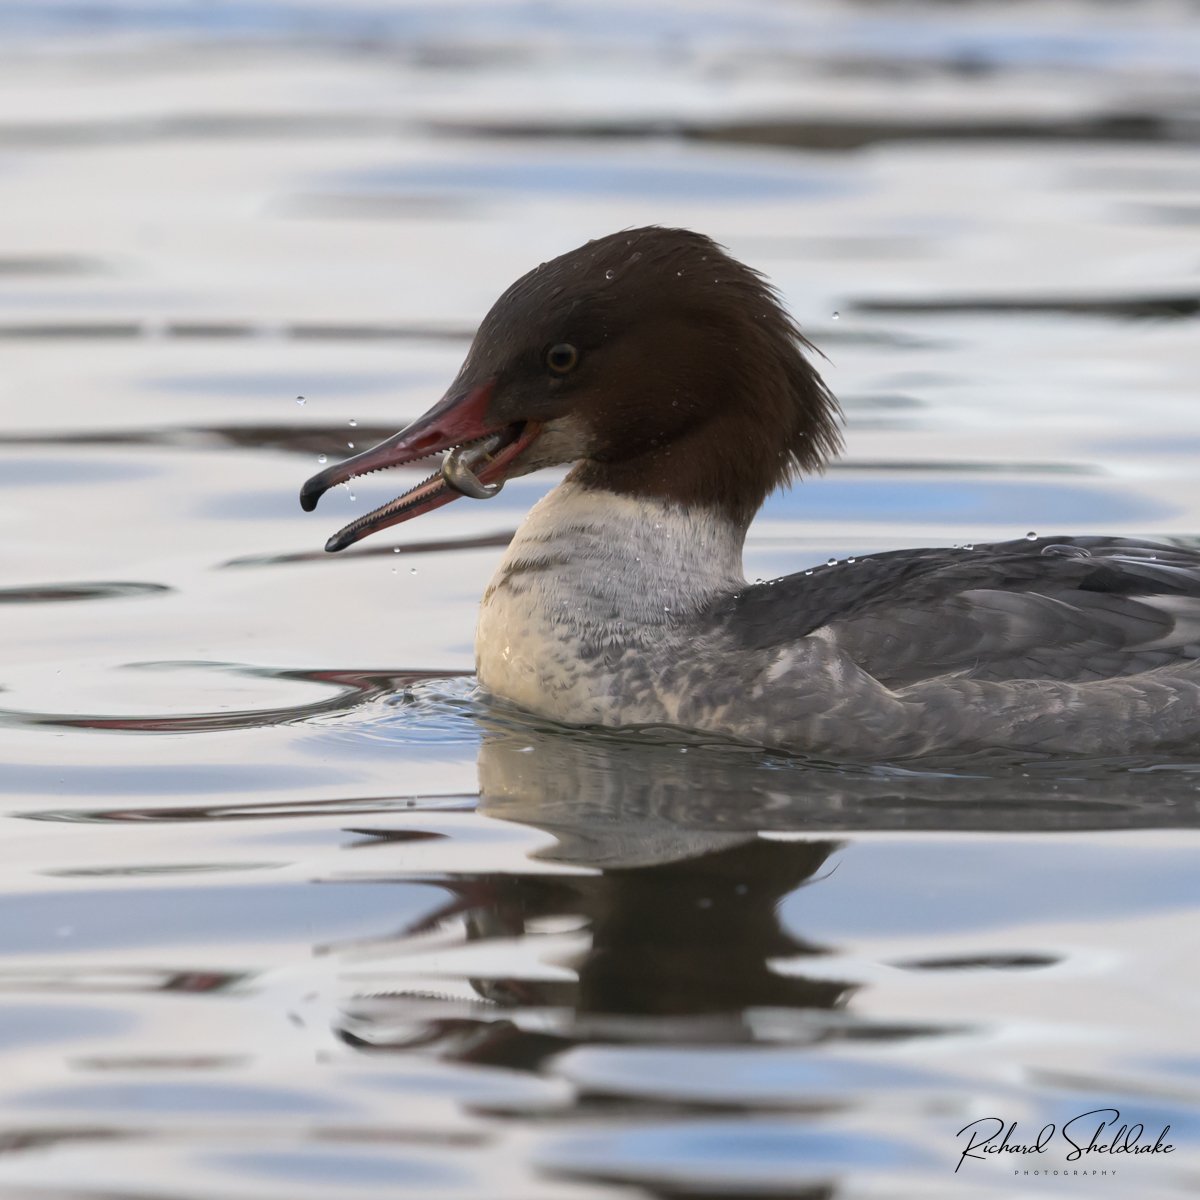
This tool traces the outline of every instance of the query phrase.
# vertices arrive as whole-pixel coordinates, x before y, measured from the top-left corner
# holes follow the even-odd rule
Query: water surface
[[[552,729],[485,705],[471,680],[474,607],[513,528],[553,477],[518,480],[491,504],[460,503],[332,559],[320,549],[331,530],[399,490],[376,476],[302,514],[295,492],[317,466],[387,436],[442,394],[486,306],[519,272],[592,236],[647,221],[698,227],[770,275],[828,361],[821,366],[847,410],[848,455],[825,476],[769,500],[747,545],[750,579],[912,544],[972,544],[1028,533],[1200,536],[1200,238],[1200,22],[1189,4],[334,4],[0,3],[0,518],[5,534],[0,682],[0,1192],[26,1200],[362,1197],[831,1197],[1090,1194],[1191,1196],[1200,1177],[1197,937],[1200,761],[1046,762],[985,757],[934,766],[837,766],[658,736],[624,739]],[[1169,1123],[1172,1154],[1067,1160],[1062,1140],[1042,1155],[958,1163],[964,1125],[999,1116],[1023,1134],[1110,1106],[1155,1136]]]

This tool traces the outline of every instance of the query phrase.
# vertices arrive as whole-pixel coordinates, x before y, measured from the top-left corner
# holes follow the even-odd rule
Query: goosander
[[[815,756],[873,761],[994,748],[1053,754],[1113,755],[1194,744],[1200,732],[1200,552],[1125,538],[1042,537],[957,549],[904,550],[860,558],[853,569],[820,568],[750,585],[742,574],[742,545],[751,519],[771,491],[823,466],[841,447],[839,406],[804,353],[812,349],[763,277],[696,232],[648,226],[599,238],[535,268],[510,286],[485,316],[455,381],[435,407],[393,437],[312,477],[301,490],[301,505],[310,512],[327,489],[350,478],[450,450],[441,471],[336,533],[325,546],[331,552],[465,495],[485,498],[511,478],[559,464],[574,464],[568,475],[525,517],[484,595],[475,639],[477,677],[484,690],[534,714],[568,725],[676,727]]]

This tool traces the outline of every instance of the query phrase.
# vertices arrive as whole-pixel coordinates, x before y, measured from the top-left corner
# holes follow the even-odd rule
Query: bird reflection
[[[839,843],[829,839],[781,840],[763,838],[738,809],[760,780],[760,760],[741,753],[665,744],[636,745],[563,733],[532,733],[526,730],[490,734],[480,751],[479,768],[482,812],[550,832],[556,844],[532,857],[529,871],[438,879],[452,899],[403,935],[413,939],[458,921],[468,943],[537,938],[549,929],[574,932],[560,980],[520,975],[470,980],[474,992],[488,1007],[475,1018],[425,1011],[427,1019],[382,1037],[368,1017],[347,1022],[346,1040],[378,1049],[414,1049],[417,1043],[456,1059],[535,1071],[548,1055],[584,1041],[746,1042],[758,1037],[748,1014],[764,1009],[831,1010],[843,1004],[853,990],[849,984],[796,969],[798,964],[829,952],[783,927],[778,908],[790,893],[815,878]],[[533,1009],[554,1011],[534,1029],[503,1015]],[[786,958],[786,972],[773,965]]]
[[[439,1000],[414,990],[389,992],[382,1007],[359,1006],[345,1021],[343,1037],[366,1048],[411,1050],[419,1044],[447,1056],[536,1070],[547,1054],[571,1045],[598,1041],[745,1042],[762,1037],[757,1013],[773,1010],[772,1037],[790,1040],[854,1036],[856,1021],[828,1016],[848,1004],[855,989],[817,961],[834,949],[809,942],[778,919],[782,902],[799,888],[819,885],[828,859],[843,844],[822,832],[863,830],[1050,831],[1196,825],[1200,820],[1193,768],[1166,776],[1105,763],[1060,765],[980,759],[928,771],[823,769],[741,748],[534,727],[526,721],[489,722],[478,758],[481,813],[551,834],[555,844],[528,857],[526,870],[419,877],[450,894],[447,903],[374,948],[404,954],[425,948],[431,935],[457,937],[465,948],[494,948],[495,974],[465,971],[445,981],[451,995]],[[361,829],[369,845],[421,836],[418,830]]]
[[[975,761],[926,770],[824,768],[733,747],[538,728],[516,719],[489,724],[478,758],[479,810],[485,817],[550,836],[515,869],[465,872],[427,869],[453,839],[414,824],[356,825],[355,855],[375,853],[373,880],[389,852],[404,855],[396,881],[428,883],[445,899],[432,912],[392,935],[331,949],[376,964],[369,996],[356,969],[356,993],[339,1020],[341,1038],[364,1054],[419,1056],[531,1074],[563,1088],[470,1100],[472,1114],[537,1123],[568,1139],[546,1169],[593,1183],[632,1183],[659,1200],[761,1197],[763,1189],[720,1190],[703,1155],[680,1177],[654,1158],[654,1143],[638,1137],[724,1120],[727,1137],[783,1119],[787,1144],[768,1193],[794,1200],[825,1200],[840,1194],[838,1157],[858,1154],[852,1142],[824,1140],[844,1117],[846,1089],[812,1087],[801,1067],[787,1096],[769,1087],[762,1101],[710,1077],[697,1089],[682,1079],[646,1077],[664,1067],[712,1072],[713,1049],[737,1048],[740,1062],[772,1062],[768,1047],[812,1048],[814,1063],[836,1063],[851,1079],[863,1040],[899,1042],[965,1032],[939,1020],[889,1020],[856,1008],[856,984],[839,976],[841,946],[820,944],[780,918],[805,909],[788,898],[823,881],[848,849],[840,838],[860,830],[1033,831],[1195,826],[1200,820],[1193,769],[1164,773],[1106,764]],[[1031,968],[1054,964],[1044,953],[913,960],[908,969]],[[623,1158],[610,1164],[607,1147],[620,1143]]]

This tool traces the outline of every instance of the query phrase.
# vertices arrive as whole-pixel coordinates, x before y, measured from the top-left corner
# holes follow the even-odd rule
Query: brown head
[[[838,406],[803,353],[808,344],[763,278],[700,233],[649,226],[609,235],[545,263],[513,283],[487,314],[453,385],[433,409],[390,440],[317,475],[302,489],[301,504],[310,511],[325,490],[349,478],[495,435],[479,480],[493,484],[552,464],[578,463],[573,476],[595,488],[721,511],[744,526],[771,491],[800,472],[816,470],[839,448]],[[436,475],[404,496],[349,525],[326,544],[330,551],[454,499],[458,494]]]

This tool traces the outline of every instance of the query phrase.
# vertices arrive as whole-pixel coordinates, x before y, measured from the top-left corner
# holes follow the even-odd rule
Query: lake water
[[[401,488],[378,476],[302,514],[296,491],[317,466],[393,432],[442,394],[482,313],[514,276],[594,235],[649,221],[698,227],[771,276],[813,341],[847,413],[848,455],[828,476],[771,499],[749,537],[750,579],[903,545],[961,544],[1046,533],[1200,535],[1200,11],[1194,3],[382,3],[0,2],[0,665],[0,1195],[18,1200],[296,1200],[407,1195],[522,1200],[1008,1196],[1186,1197],[1200,1190],[1200,762],[961,762],[936,769],[828,766],[703,745],[560,732],[487,708],[470,680],[476,601],[522,512],[554,479],[522,479],[489,504],[462,502],[334,558],[320,552],[329,532]],[[1098,1110],[1170,1153],[1069,1155],[1063,1124],[1088,1145]],[[1043,1152],[962,1159],[967,1124],[1016,1121],[1012,1145],[1055,1125]]]

